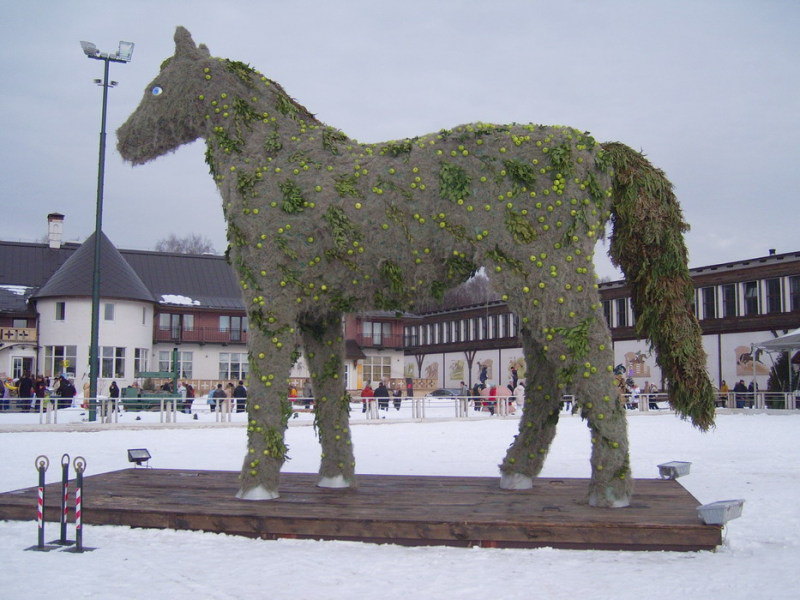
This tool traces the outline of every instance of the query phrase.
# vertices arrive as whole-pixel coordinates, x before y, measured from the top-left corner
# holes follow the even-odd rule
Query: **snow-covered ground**
[[[701,503],[744,497],[744,515],[726,526],[724,544],[715,552],[687,553],[445,548],[295,540],[262,541],[215,534],[86,525],[83,544],[97,549],[83,554],[25,552],[37,540],[35,522],[0,522],[0,598],[90,598],[139,599],[145,597],[178,600],[260,598],[327,599],[513,599],[517,598],[642,600],[695,598],[797,598],[800,555],[800,414],[721,414],[714,431],[700,434],[671,414],[633,414],[629,419],[634,477],[658,477],[657,463],[673,460],[692,461],[691,474],[679,480]],[[148,447],[153,467],[238,470],[245,451],[245,433],[242,425],[222,426],[210,423],[202,419],[172,428],[155,423],[139,429],[124,425],[111,430],[73,431],[18,431],[19,423],[0,434],[0,492],[36,485],[35,457],[44,453],[51,460],[46,482],[59,481],[61,454],[86,457],[88,475],[128,467],[126,448]],[[518,423],[514,418],[408,422],[391,415],[387,420],[366,421],[360,413],[353,413],[353,435],[359,473],[493,476]],[[588,477],[589,440],[585,424],[575,416],[563,417],[543,476]],[[293,420],[287,435],[291,455],[286,471],[317,471],[319,451],[308,417]],[[57,525],[48,523],[47,540],[58,538]],[[1,432],[12,416],[0,415]]]

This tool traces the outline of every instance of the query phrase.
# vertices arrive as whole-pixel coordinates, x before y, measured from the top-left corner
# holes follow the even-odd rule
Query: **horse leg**
[[[520,420],[519,431],[500,466],[501,474],[500,487],[504,489],[528,489],[532,487],[534,478],[539,474],[555,434],[559,417],[561,394],[558,385],[556,368],[548,359],[543,344],[534,338],[532,333],[526,329],[522,329],[521,334],[526,365],[526,378],[524,410]]]
[[[292,344],[283,344],[253,328],[250,332],[250,361],[251,367],[247,406],[248,418],[248,448],[240,475],[241,487],[235,497],[248,500],[267,500],[277,498],[280,470],[286,458],[287,448],[284,439],[286,427],[292,410],[287,397],[285,384],[294,361]]]
[[[349,397],[345,394],[343,378],[344,344],[340,313],[336,312],[319,317],[301,317],[299,325],[311,378],[315,401],[314,412],[316,426],[322,449],[318,486],[328,488],[346,488],[355,487],[354,458],[349,425]]]
[[[575,379],[576,398],[582,418],[586,419],[592,438],[591,466],[592,470],[588,499],[590,505],[600,507],[624,507],[629,505],[633,490],[633,481],[630,475],[629,450],[625,405],[614,385],[611,373],[613,358],[610,336],[601,316],[597,316],[589,327],[588,340],[590,351],[583,366]]]

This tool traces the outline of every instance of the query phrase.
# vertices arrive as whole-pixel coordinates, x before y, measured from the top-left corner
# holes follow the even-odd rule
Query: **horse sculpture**
[[[676,412],[704,430],[713,424],[713,392],[706,373],[699,326],[691,309],[692,289],[682,232],[687,229],[667,178],[638,153],[619,143],[597,143],[588,133],[562,126],[469,124],[423,136],[377,144],[361,144],[321,122],[272,81],[243,62],[211,57],[205,45],[196,46],[187,30],[179,26],[175,35],[176,51],[145,91],[142,103],[118,131],[118,149],[125,160],[139,165],[202,137],[207,142],[206,161],[223,199],[230,259],[239,274],[250,325],[249,358],[248,449],[241,472],[239,498],[259,500],[278,497],[280,471],[288,451],[283,438],[291,410],[284,386],[302,345],[316,400],[315,419],[322,450],[318,486],[338,488],[355,487],[355,465],[349,425],[349,402],[344,387],[342,314],[368,309],[411,310],[422,299],[436,298],[483,267],[518,319],[528,373],[525,408],[517,434],[500,466],[503,489],[531,488],[554,438],[562,393],[569,387],[592,434],[590,505],[616,507],[628,505],[632,492],[624,405],[614,390],[612,346],[597,290],[592,261],[594,248],[610,217],[613,223],[610,253],[632,285],[637,334],[651,339]]]

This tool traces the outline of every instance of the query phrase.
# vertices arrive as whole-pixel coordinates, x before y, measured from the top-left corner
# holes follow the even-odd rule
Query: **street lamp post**
[[[80,41],[81,46],[86,56],[92,59],[102,60],[104,64],[104,73],[102,81],[98,79],[94,82],[103,88],[101,122],[99,149],[95,231],[94,236],[94,249],[92,287],[91,332],[89,356],[90,401],[89,418],[90,422],[96,420],[96,410],[95,405],[90,399],[97,399],[97,385],[99,361],[98,343],[99,337],[100,272],[101,244],[105,155],[106,145],[106,122],[108,89],[116,85],[115,81],[108,82],[110,62],[130,63],[134,46],[132,42],[120,41],[118,51],[113,54],[100,52],[92,42]]]

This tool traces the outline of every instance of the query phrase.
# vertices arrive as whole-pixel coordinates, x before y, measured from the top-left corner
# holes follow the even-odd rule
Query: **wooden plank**
[[[269,538],[288,537],[370,541],[417,545],[478,545],[498,547],[552,547],[645,550],[687,550],[712,549],[721,543],[721,527],[702,525],[695,512],[699,503],[675,480],[637,480],[633,505],[623,509],[601,509],[589,507],[585,500],[588,480],[539,478],[531,490],[511,491],[499,489],[497,477],[473,477],[360,475],[357,489],[336,490],[317,488],[317,474],[285,473],[281,476],[281,498],[259,503],[234,498],[239,485],[237,472],[158,469],[128,469],[84,478],[83,523],[211,531],[247,536]],[[35,519],[36,487],[0,494],[0,519]],[[60,484],[51,484],[46,488],[45,519],[55,521],[60,517]]]

